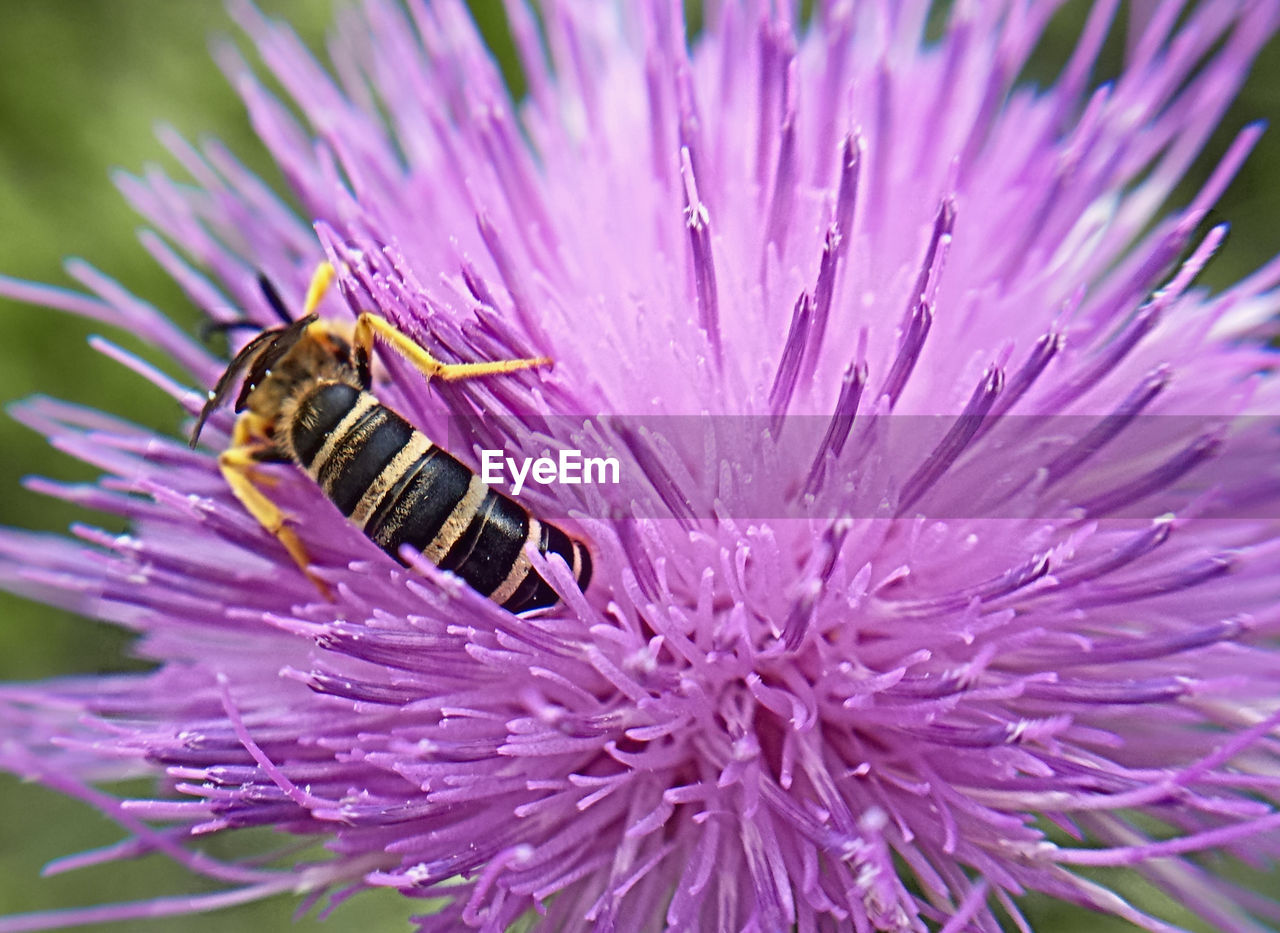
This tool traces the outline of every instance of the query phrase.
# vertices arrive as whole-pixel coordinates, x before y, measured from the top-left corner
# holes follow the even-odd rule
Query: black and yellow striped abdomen
[[[540,521],[517,503],[487,486],[479,477],[367,392],[341,382],[320,382],[299,397],[296,410],[278,439],[296,462],[314,478],[329,499],[384,551],[398,559],[404,545],[421,553],[438,566],[458,574],[468,584],[512,612],[554,605],[559,600],[554,591],[532,568],[522,549],[532,540],[541,554],[558,553],[572,570],[579,587],[585,591],[592,573],[588,548],[553,525]]]

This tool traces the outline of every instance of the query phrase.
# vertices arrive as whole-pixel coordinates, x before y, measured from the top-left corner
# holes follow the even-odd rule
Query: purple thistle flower
[[[1115,914],[1149,930],[1172,930],[1084,872],[1099,865],[1131,868],[1218,930],[1257,931],[1280,922],[1280,907],[1220,875],[1210,851],[1266,867],[1280,851],[1280,442],[1274,354],[1266,348],[1280,260],[1216,296],[1190,286],[1224,236],[1204,218],[1261,132],[1248,127],[1187,206],[1159,213],[1280,19],[1276,1],[1142,4],[1120,78],[1090,92],[1090,72],[1117,4],[1099,2],[1064,73],[1043,93],[1014,85],[1055,4],[955,3],[940,42],[923,41],[928,3],[824,5],[804,28],[762,3],[709,4],[706,32],[688,49],[677,4],[550,4],[540,24],[519,2],[509,10],[530,93],[516,109],[460,3],[368,3],[345,18],[330,47],[334,78],[282,27],[239,5],[235,12],[290,101],[279,101],[230,48],[221,57],[306,215],[299,218],[222,147],[163,138],[195,183],[122,177],[122,191],[155,228],[141,242],[212,319],[277,323],[256,281],[265,274],[297,309],[315,264],[328,258],[341,274],[321,313],[335,320],[372,310],[447,359],[555,358],[554,370],[429,388],[401,359],[380,355],[377,396],[477,468],[479,446],[531,455],[568,446],[620,458],[621,485],[532,487],[521,501],[590,541],[596,574],[584,595],[561,560],[527,555],[563,601],[547,612],[516,617],[423,558],[405,570],[342,518],[312,481],[288,464],[262,468],[330,592],[326,599],[231,494],[215,465],[232,420],[215,415],[198,450],[88,409],[41,399],[17,408],[18,417],[105,474],[95,486],[32,481],[33,489],[129,519],[127,536],[77,525],[74,541],[7,531],[0,538],[0,582],[11,590],[130,628],[153,672],[3,687],[0,766],[94,802],[129,838],[62,867],[161,852],[227,886],[209,897],[0,919],[5,932],[216,906],[287,891],[337,898],[373,886],[428,900],[421,930],[503,929],[533,910],[544,930],[996,930],[1029,891]],[[110,323],[150,340],[192,374],[182,386],[104,340],[96,344],[195,413],[226,365],[99,271],[69,266],[83,293],[3,279],[0,293]],[[331,858],[281,869],[212,858],[197,837],[260,825],[326,838]],[[144,773],[160,778],[155,798],[114,800],[90,784]]]

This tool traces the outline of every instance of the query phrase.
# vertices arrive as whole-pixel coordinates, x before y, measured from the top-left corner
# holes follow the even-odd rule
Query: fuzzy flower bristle
[[[75,540],[0,533],[0,585],[131,629],[153,672],[0,688],[0,766],[91,799],[130,835],[111,857],[162,852],[228,886],[193,909],[299,889],[315,896],[377,886],[432,901],[420,930],[506,929],[524,917],[543,930],[1028,930],[1017,903],[1029,891],[1116,915],[1150,931],[1173,929],[1091,877],[1094,866],[1138,872],[1217,931],[1256,931],[1280,922],[1280,907],[1212,870],[1209,851],[1268,867],[1280,851],[1280,441],[1275,356],[1259,336],[1275,318],[1280,260],[1215,296],[1193,285],[1226,233],[1205,218],[1262,131],[1248,126],[1186,206],[1161,212],[1280,19],[1272,0],[1136,4],[1123,71],[1100,88],[1089,77],[1119,5],[1098,2],[1063,73],[1042,92],[1016,84],[1057,3],[954,3],[938,41],[924,41],[930,3],[822,3],[806,24],[775,3],[708,3],[706,29],[688,45],[679,3],[507,5],[529,95],[513,105],[461,2],[368,2],[344,14],[323,67],[287,28],[238,3],[232,9],[288,100],[275,96],[230,45],[218,53],[305,215],[299,218],[221,146],[161,137],[195,185],[154,173],[119,185],[152,226],[141,242],[213,321],[278,325],[260,277],[299,309],[316,264],[332,262],[338,282],[318,308],[327,321],[371,312],[450,361],[552,357],[553,370],[430,386],[400,357],[378,354],[377,398],[479,470],[481,447],[527,457],[574,448],[621,463],[619,484],[530,486],[520,502],[589,542],[595,572],[585,593],[560,557],[523,552],[562,600],[551,611],[515,616],[419,554],[402,567],[348,521],[292,463],[260,468],[311,561],[310,579],[234,496],[216,467],[233,420],[215,413],[197,450],[94,411],[42,399],[19,406],[17,417],[106,474],[90,487],[34,481],[36,490],[129,518],[127,536],[77,526]],[[108,343],[98,345],[197,414],[226,365],[95,269],[71,266],[85,294],[1,279],[0,294],[107,321],[149,339],[191,372],[189,388]],[[258,825],[325,837],[329,859],[280,869],[211,859],[197,838]],[[88,784],[142,771],[160,779],[154,799],[110,800]],[[156,905],[123,905],[52,914],[46,926],[154,914]],[[47,921],[0,917],[0,933]]]

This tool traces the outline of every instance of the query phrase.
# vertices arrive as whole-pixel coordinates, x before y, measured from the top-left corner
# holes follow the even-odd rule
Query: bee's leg
[[[265,455],[267,448],[271,446],[271,440],[268,422],[260,416],[251,411],[245,411],[238,416],[233,426],[231,441],[229,446],[233,448],[250,446],[263,449]]]
[[[382,339],[415,367],[429,380],[434,378],[446,381],[454,381],[512,372],[552,364],[552,359],[545,357],[488,361],[469,363],[445,363],[436,359],[426,350],[383,318],[368,312],[359,315],[353,338],[356,365],[361,379],[368,380],[371,355],[375,337]]]
[[[437,360],[425,349],[386,320],[369,312],[364,312],[358,318],[353,338],[355,362],[360,382],[367,389],[371,384],[370,362],[375,337],[382,339],[420,371],[428,379],[436,378],[447,382],[506,373],[551,364],[551,359],[546,357],[449,364]],[[333,266],[326,261],[318,265],[309,286],[304,306],[304,316],[313,314],[330,287],[336,275]]]
[[[307,316],[313,314],[331,286],[336,276],[335,268],[327,261],[322,261],[317,266],[310,281],[304,303],[303,315]]]
[[[265,434],[261,420],[252,413],[245,413],[236,422],[231,446],[218,456],[219,468],[231,491],[255,520],[279,541],[296,564],[327,599],[330,595],[327,585],[309,570],[310,561],[301,541],[293,530],[286,525],[284,513],[260,491],[254,476],[254,467],[274,455],[274,450]]]
[[[211,343],[214,336],[221,334],[227,334],[234,330],[241,329],[252,330],[262,332],[262,325],[246,318],[223,321],[206,320],[199,325],[198,334],[201,341],[207,344]]]

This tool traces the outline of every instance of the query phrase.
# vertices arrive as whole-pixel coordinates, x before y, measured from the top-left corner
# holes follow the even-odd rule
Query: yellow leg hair
[[[304,316],[313,314],[334,281],[336,274],[335,270],[331,263],[324,261],[317,266],[310,282],[304,304]]]
[[[230,447],[244,447],[264,443],[270,440],[265,420],[255,413],[247,411],[239,415],[233,427]]]
[[[551,359],[546,357],[449,364],[437,360],[426,350],[386,320],[366,311],[358,317],[353,340],[355,348],[370,355],[375,337],[382,339],[415,367],[428,379],[436,378],[446,382],[512,372],[552,364]]]
[[[221,453],[218,460],[220,470],[232,492],[254,519],[280,542],[296,564],[327,599],[330,594],[328,586],[310,571],[310,560],[302,543],[295,532],[286,525],[284,513],[262,493],[255,483],[254,472],[263,437],[261,420],[251,413],[246,413],[237,420],[233,433],[233,445]]]
[[[437,360],[426,350],[383,318],[365,311],[358,318],[353,338],[353,344],[358,352],[364,352],[366,360],[371,358],[375,338],[380,338],[414,366],[429,380],[434,378],[446,381],[454,381],[512,372],[551,364],[552,360],[546,357],[450,364]],[[304,310],[307,315],[313,314],[335,279],[336,273],[331,263],[323,262],[317,266],[308,289]]]

